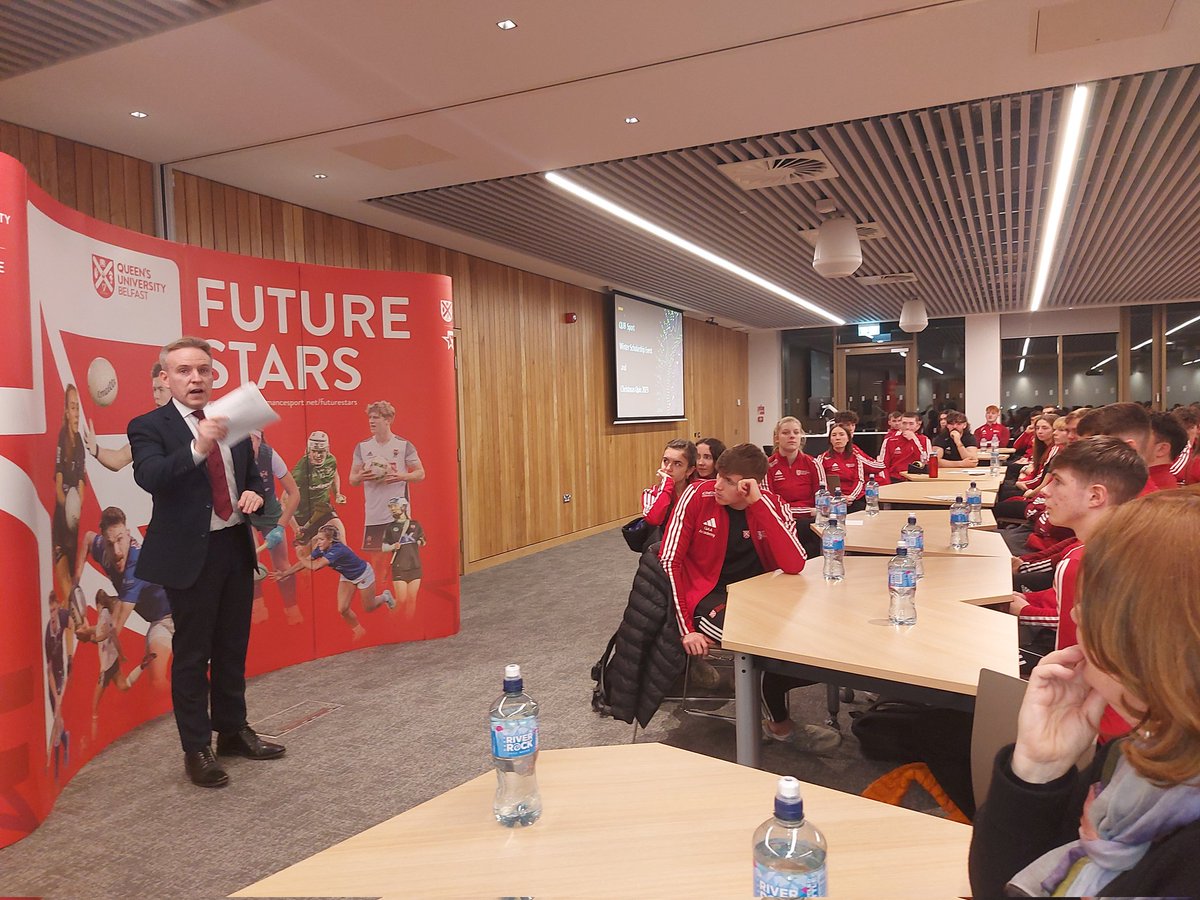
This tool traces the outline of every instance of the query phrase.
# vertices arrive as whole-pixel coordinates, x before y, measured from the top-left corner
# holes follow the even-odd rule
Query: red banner
[[[152,503],[134,483],[125,429],[129,420],[170,399],[154,370],[161,346],[183,334],[201,336],[214,347],[214,397],[253,382],[281,419],[256,439],[258,461],[273,495],[255,525],[260,547],[248,675],[364,646],[445,636],[458,632],[458,499],[453,312],[450,278],[444,276],[344,269],[268,261],[181,246],[96,222],[47,198],[15,160],[0,154],[0,306],[11,338],[0,359],[0,554],[6,573],[0,648],[0,848],[23,837],[47,815],[60,789],[84,763],[120,734],[170,708],[171,616],[162,588],[136,578],[136,560]],[[372,567],[374,586],[346,588],[329,568],[276,578],[310,552],[313,536],[324,525],[333,526],[346,547]]]

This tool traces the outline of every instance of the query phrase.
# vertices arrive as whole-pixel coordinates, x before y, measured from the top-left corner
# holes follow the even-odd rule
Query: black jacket
[[[173,402],[168,403],[131,421],[127,430],[133,457],[135,482],[153,497],[153,512],[145,533],[137,569],[139,578],[174,589],[187,589],[195,583],[205,560],[212,512],[212,492],[206,467],[195,463],[191,452],[192,433]],[[247,490],[264,494],[261,474],[254,460],[249,438],[231,447],[235,480],[235,498]],[[234,526],[244,532],[253,559],[253,538],[247,522]]]
[[[685,655],[673,612],[670,584],[658,558],[659,543],[654,543],[642,553],[622,621],[618,629],[612,662],[606,671],[607,698],[614,718],[633,723],[635,716],[642,728],[646,727],[669,690],[685,668]]]
[[[1084,798],[1090,786],[1098,780],[1112,743],[1101,749],[1085,773],[1073,770],[1056,781],[1040,785],[1020,781],[1011,771],[1012,744],[999,752],[987,799],[975,818],[969,861],[971,887],[975,897],[1003,897],[1005,885],[1019,871],[1046,852],[1077,839]],[[1195,822],[1159,839],[1133,868],[1119,875],[1103,888],[1101,896],[1200,897],[1200,822]]]

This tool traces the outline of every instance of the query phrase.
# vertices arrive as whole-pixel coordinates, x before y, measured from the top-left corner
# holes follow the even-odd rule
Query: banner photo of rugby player
[[[171,611],[163,588],[137,577],[137,560],[152,501],[135,483],[125,426],[131,419],[171,400],[157,363],[160,347],[183,334],[201,337],[213,346],[215,399],[244,384],[255,384],[279,420],[250,437],[269,496],[253,520],[260,556],[247,673],[251,675],[365,646],[448,636],[459,631],[457,425],[451,281],[446,276],[344,269],[264,260],[183,246],[100,223],[58,204],[33,184],[18,162],[0,153],[0,305],[9,338],[0,359],[0,554],[6,577],[0,603],[0,848],[22,838],[47,816],[59,792],[79,768],[120,734],[170,709]]]

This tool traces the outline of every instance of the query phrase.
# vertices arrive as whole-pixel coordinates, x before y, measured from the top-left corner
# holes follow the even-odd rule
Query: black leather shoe
[[[263,740],[248,726],[244,726],[240,731],[230,734],[219,734],[216,743],[217,753],[221,755],[237,755],[256,760],[264,760],[277,758],[283,755],[286,749],[283,745],[273,742]]]
[[[200,750],[185,752],[185,770],[190,780],[197,786],[212,788],[223,787],[228,784],[229,779],[227,774],[220,766],[211,748],[207,747]]]

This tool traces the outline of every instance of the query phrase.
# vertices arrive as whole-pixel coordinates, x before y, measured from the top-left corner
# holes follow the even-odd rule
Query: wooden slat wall
[[[94,218],[149,235],[155,234],[154,169],[148,162],[24,127],[0,121],[0,151],[19,160],[35,182],[55,199]]]
[[[186,174],[174,174],[176,239],[200,246],[285,260],[328,265],[446,274],[453,278],[459,341],[465,480],[465,562],[469,564],[637,514],[640,491],[651,479],[666,441],[679,435],[716,434],[731,444],[744,440],[748,429],[747,402],[748,342],[746,334],[688,319],[685,323],[685,394],[689,422],[654,426],[612,426],[605,331],[607,318],[603,294]],[[576,324],[564,324],[567,311],[579,315]]]

